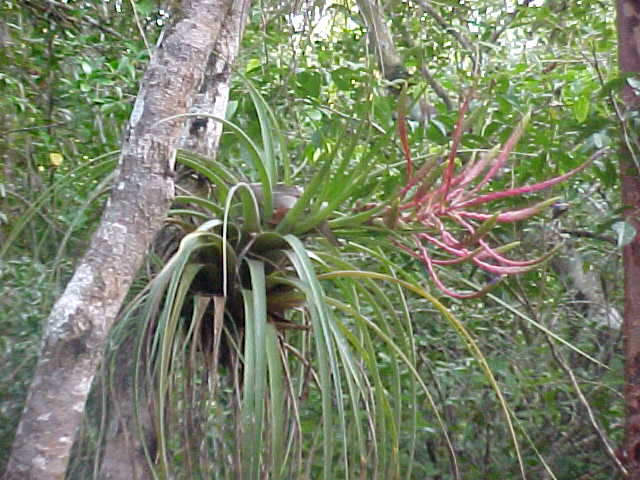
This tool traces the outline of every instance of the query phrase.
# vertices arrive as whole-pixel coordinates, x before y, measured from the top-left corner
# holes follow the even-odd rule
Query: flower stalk
[[[546,261],[557,249],[559,245],[538,258],[527,260],[513,260],[504,255],[505,251],[514,248],[518,242],[503,246],[493,247],[487,238],[496,224],[512,223],[528,219],[544,210],[558,201],[557,196],[526,207],[498,212],[477,210],[497,200],[520,196],[545,190],[562,182],[582,171],[606,153],[606,149],[600,150],[579,166],[562,175],[538,183],[487,193],[482,193],[502,171],[523,134],[530,119],[530,112],[526,114],[504,144],[470,160],[460,170],[458,156],[464,128],[464,119],[469,107],[470,95],[462,102],[453,134],[450,152],[443,166],[432,161],[415,170],[407,132],[406,105],[401,101],[398,111],[398,132],[406,165],[407,181],[392,206],[387,209],[385,223],[389,226],[389,218],[393,217],[392,225],[408,225],[414,227],[411,236],[414,245],[410,246],[398,240],[393,240],[400,248],[422,262],[436,286],[446,295],[460,299],[480,296],[505,276],[523,273]],[[488,274],[492,280],[482,290],[474,292],[455,292],[442,282],[437,267],[462,264],[469,261]]]

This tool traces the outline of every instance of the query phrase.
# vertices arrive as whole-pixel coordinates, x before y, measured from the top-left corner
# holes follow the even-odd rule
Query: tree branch
[[[470,40],[449,23],[425,0],[414,0],[428,15],[432,17],[441,28],[447,33],[451,35],[468,51],[473,64],[473,70],[475,71],[478,65],[478,61],[476,49]]]

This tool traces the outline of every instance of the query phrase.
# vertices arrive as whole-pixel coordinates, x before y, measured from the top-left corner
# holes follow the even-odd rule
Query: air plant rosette
[[[461,105],[453,135],[450,153],[441,166],[435,160],[426,162],[415,173],[407,133],[406,109],[401,101],[398,116],[398,131],[406,164],[407,182],[400,192],[394,205],[386,209],[383,215],[385,224],[389,227],[407,226],[413,232],[407,237],[393,240],[396,245],[423,263],[436,286],[446,295],[460,299],[480,296],[495,285],[502,277],[526,272],[548,259],[557,249],[559,245],[538,258],[527,260],[514,260],[505,256],[505,252],[517,246],[518,242],[494,247],[487,238],[495,225],[518,222],[533,216],[556,202],[556,197],[523,208],[488,213],[484,207],[497,200],[525,195],[547,189],[564,181],[583,170],[605,153],[606,149],[600,150],[579,166],[562,175],[538,183],[487,193],[482,193],[501,172],[522,135],[531,116],[527,113],[503,145],[471,158],[465,165],[457,160],[464,127],[464,119],[469,107],[469,95]],[[472,292],[456,292],[444,284],[438,272],[438,268],[465,263],[470,261],[478,268],[488,273],[492,280],[481,290]]]

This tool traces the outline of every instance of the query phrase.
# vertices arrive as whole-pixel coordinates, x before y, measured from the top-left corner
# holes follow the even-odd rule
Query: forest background
[[[178,196],[169,216],[189,240],[202,221],[236,217],[238,266],[240,308],[227,293],[225,305],[198,299],[220,298],[223,289],[203,292],[191,283],[158,285],[158,272],[175,251],[156,241],[131,287],[92,389],[80,429],[63,463],[68,478],[105,478],[119,467],[116,445],[135,446],[133,477],[243,478],[527,478],[589,479],[636,478],[638,429],[628,391],[625,401],[623,331],[630,332],[632,308],[625,311],[623,253],[637,243],[635,210],[622,206],[619,165],[630,158],[631,177],[638,177],[637,117],[631,101],[640,85],[619,62],[615,2],[497,1],[278,2],[274,0],[245,5],[238,22],[239,50],[222,59],[230,98],[214,122],[220,142],[178,157]],[[114,185],[114,169],[141,83],[162,30],[182,10],[160,1],[105,1],[3,0],[0,24],[0,153],[2,160],[0,187],[0,471],[5,469],[41,347],[46,318],[88,246]],[[478,204],[469,245],[486,237],[500,256],[480,263],[444,247],[447,230],[436,224],[407,225],[402,195],[446,191],[448,166],[482,184],[482,194],[509,193]],[[278,181],[302,187],[297,222],[277,207]],[[202,317],[243,318],[241,327],[220,347],[221,330],[214,326],[195,341]],[[207,243],[207,280],[227,277],[212,265],[226,264],[229,253]],[[175,315],[138,302],[155,296],[176,301]],[[187,117],[180,145],[188,151],[188,137],[210,116]],[[257,338],[249,336],[252,309],[264,309],[265,330],[256,323]],[[570,178],[541,190],[517,191],[523,185],[537,185],[570,172]],[[133,387],[108,368],[116,363],[141,384]],[[253,208],[253,200],[263,201],[272,187],[275,209]],[[205,227],[227,242],[226,222]],[[474,162],[487,167],[478,178],[464,168]],[[259,266],[269,250],[281,250],[283,256]],[[453,215],[451,231],[457,236],[466,223]],[[185,324],[151,340],[174,319]],[[249,397],[242,384],[258,386],[258,398]],[[250,359],[245,345],[262,341]],[[496,214],[521,211],[509,222]],[[245,230],[260,240],[245,243]],[[445,258],[463,261],[432,265]]]

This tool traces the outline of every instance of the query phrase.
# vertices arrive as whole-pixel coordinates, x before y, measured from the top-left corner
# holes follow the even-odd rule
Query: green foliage
[[[210,197],[179,196],[170,218],[183,243],[167,264],[150,254],[150,278],[141,278],[112,337],[112,347],[126,347],[131,334],[139,335],[135,350],[138,411],[147,395],[156,402],[160,447],[158,472],[178,478],[234,477],[240,468],[250,478],[269,470],[274,478],[344,478],[362,475],[367,478],[452,478],[451,449],[463,478],[518,478],[520,468],[504,411],[508,408],[529,478],[545,476],[543,458],[556,478],[611,479],[612,466],[559,359],[574,373],[602,430],[615,442],[621,438],[621,366],[618,331],[596,321],[571,281],[551,264],[499,284],[486,297],[465,301],[435,298],[422,265],[392,246],[395,233],[372,221],[405,185],[405,166],[396,133],[397,103],[376,71],[376,59],[367,48],[365,26],[350,4],[329,4],[330,23],[323,19],[323,10],[309,11],[294,29],[277,2],[266,2],[248,25],[234,83],[220,153],[215,161],[183,152],[178,159],[214,185]],[[0,360],[6,367],[0,381],[0,450],[5,460],[37,349],[42,322],[97,221],[115,159],[106,153],[115,150],[148,55],[128,3],[67,2],[73,10],[33,10],[26,1],[3,3],[1,62],[0,149],[4,162],[0,200],[1,275]],[[409,122],[409,141],[417,168],[446,156],[456,119],[419,72],[426,65],[454,103],[468,91],[474,92],[460,148],[460,163],[505,142],[526,111],[532,111],[531,122],[512,157],[514,167],[491,186],[496,191],[549,178],[576,168],[593,150],[615,145],[618,126],[610,101],[624,79],[616,76],[611,6],[557,2],[505,11],[502,2],[437,2],[441,17],[470,38],[479,51],[467,51],[433,19],[409,2],[386,2],[389,20],[411,77],[407,92],[412,102],[425,95],[438,113],[429,124]],[[621,307],[618,249],[628,233],[620,218],[615,155],[610,155],[545,197],[562,196],[571,209],[560,217],[492,229],[491,235],[500,245],[520,240],[519,254],[539,257],[563,236],[581,256],[583,272],[598,272],[608,306]],[[274,219],[273,194],[279,183],[303,186],[304,194],[283,219]],[[447,281],[465,288],[481,288],[492,280],[469,265],[443,272]],[[134,2],[144,31],[152,45],[163,17],[153,2]],[[85,430],[88,455],[100,450],[100,427],[90,419]],[[503,199],[496,207],[508,210],[546,198]],[[74,469],[88,479],[93,465],[79,453]],[[253,183],[260,183],[266,200],[256,208]],[[471,55],[481,55],[477,74],[471,74]],[[100,19],[115,35],[82,19]],[[234,295],[219,303],[225,285]],[[338,244],[319,231],[327,226]],[[497,386],[505,402],[496,401]]]
[[[58,291],[51,281],[45,265],[36,262],[30,257],[15,257],[8,261],[3,261],[0,265],[0,308],[2,312],[0,328],[0,354],[4,367],[0,376],[0,450],[5,453],[10,451],[13,433],[20,415],[37,355],[41,330],[41,318],[46,316]]]

